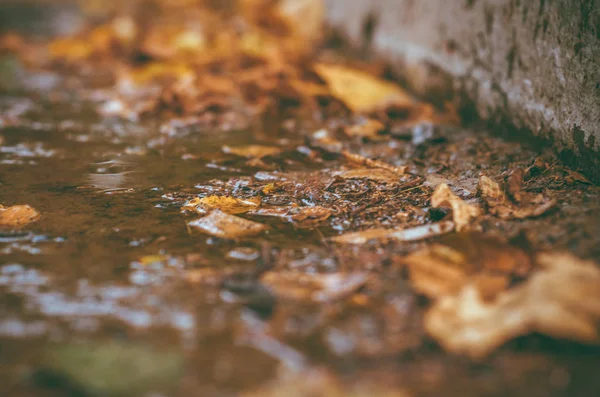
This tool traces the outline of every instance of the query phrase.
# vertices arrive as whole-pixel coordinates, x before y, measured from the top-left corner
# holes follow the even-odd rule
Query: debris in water
[[[206,233],[220,238],[235,239],[242,237],[254,236],[268,229],[268,226],[236,216],[228,214],[218,209],[212,211],[206,216],[188,223],[189,226],[200,230]]]
[[[427,332],[432,336],[446,349],[454,353],[465,354],[475,358],[484,357],[509,340],[519,336],[536,332],[559,338],[593,344],[600,344],[600,332],[598,326],[600,319],[600,271],[595,263],[581,260],[569,254],[563,253],[544,253],[537,256],[537,262],[541,269],[534,273],[528,280],[517,286],[500,293],[494,301],[485,301],[476,285],[472,283],[465,285],[458,293],[441,297],[426,314],[425,325]]]
[[[0,205],[0,227],[20,229],[30,223],[37,221],[42,215],[29,205],[18,205],[7,207]]]

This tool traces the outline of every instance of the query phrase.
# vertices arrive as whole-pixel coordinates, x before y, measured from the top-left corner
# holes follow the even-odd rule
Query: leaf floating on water
[[[600,344],[600,330],[598,326],[600,319],[600,270],[595,263],[581,260],[569,254],[563,253],[546,253],[538,255],[537,262],[543,269],[533,274],[526,282],[499,294],[495,301],[489,302],[483,300],[475,284],[469,284],[462,288],[458,294],[446,296],[436,302],[425,316],[425,328],[445,349],[455,353],[468,355],[474,358],[484,357],[509,340],[519,336],[537,332],[553,337],[593,344]]]
[[[245,213],[259,206],[260,204],[260,197],[244,198],[244,199],[228,196],[219,196],[213,195],[201,198],[195,198],[187,202],[183,207],[183,209],[188,209],[203,214],[213,209],[217,209],[228,214],[238,214]]]
[[[331,240],[338,243],[347,244],[354,244],[356,245],[365,244],[372,240],[389,241],[389,240],[404,241],[418,241],[452,232],[454,229],[454,223],[450,221],[444,221],[433,224],[425,225],[405,229],[395,228],[379,228],[362,231],[343,234],[332,238]]]
[[[231,154],[242,157],[251,158],[261,158],[281,153],[282,149],[278,147],[261,145],[248,145],[246,146],[238,146],[234,147],[230,146],[223,146],[222,151],[227,154]]]
[[[268,229],[267,226],[260,223],[248,220],[237,216],[231,215],[219,210],[213,210],[210,214],[204,217],[188,223],[189,226],[200,230],[207,234],[222,238],[233,239],[256,235]]]
[[[413,107],[416,103],[412,97],[394,83],[379,79],[365,72],[339,65],[321,64],[315,64],[314,68],[316,72],[328,85],[333,95],[347,105],[353,112],[360,113],[368,113],[391,106],[406,108]]]
[[[487,203],[489,212],[497,216],[502,219],[521,219],[541,216],[556,205],[556,200],[545,196],[541,194],[528,193],[518,190],[519,204],[512,202],[502,188],[499,183],[486,176],[482,176],[479,181],[479,190],[482,197]],[[513,192],[518,192],[514,184],[510,187]]]
[[[451,208],[454,222],[456,226],[457,231],[460,231],[470,224],[472,220],[480,215],[480,210],[477,206],[469,204],[454,194],[450,189],[446,183],[441,183],[435,190],[431,198],[431,203],[434,208],[442,207],[446,206]]]
[[[364,285],[368,279],[368,274],[364,272],[352,273],[312,274],[293,272],[267,272],[262,276],[261,281],[271,292],[279,298],[288,300],[299,301],[328,302],[345,298],[353,293]]]
[[[0,227],[19,229],[30,223],[37,221],[42,215],[29,205],[18,205],[7,207],[0,205]]]

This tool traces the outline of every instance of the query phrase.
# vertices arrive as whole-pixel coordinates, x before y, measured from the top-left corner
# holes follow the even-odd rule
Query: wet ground
[[[5,205],[29,204],[42,214],[41,219],[21,230],[2,230],[0,238],[0,384],[5,396],[121,395],[174,396],[231,396],[249,392],[277,378],[272,395],[307,395],[286,393],[286,384],[316,383],[315,389],[324,390],[322,375],[362,387],[363,395],[377,395],[374,389],[383,388],[381,395],[461,396],[599,396],[600,351],[596,348],[534,335],[517,339],[479,363],[443,352],[422,330],[423,299],[416,295],[405,278],[393,268],[398,257],[422,246],[421,242],[396,242],[341,246],[327,239],[343,232],[402,223],[413,225],[442,219],[446,214],[427,207],[434,186],[446,181],[465,197],[474,197],[479,174],[497,175],[520,166],[532,173],[526,187],[532,191],[549,191],[559,202],[553,210],[536,219],[507,221],[483,216],[478,226],[483,232],[512,238],[524,230],[533,249],[567,249],[584,258],[600,259],[600,191],[553,161],[551,156],[492,136],[479,128],[417,128],[383,141],[355,147],[366,157],[378,152],[380,160],[409,167],[409,175],[371,211],[367,204],[310,225],[257,214],[243,216],[270,225],[267,234],[233,240],[209,236],[185,226],[198,215],[181,213],[181,208],[190,198],[217,193],[248,196],[270,184],[302,179],[307,187],[349,164],[345,158],[315,148],[306,137],[310,130],[293,121],[266,134],[262,129],[240,131],[180,130],[167,135],[157,122],[138,123],[98,118],[88,106],[60,98],[15,94],[0,97],[3,119],[0,164],[0,202]],[[289,270],[308,275],[352,269],[367,273],[371,280],[351,299],[311,302],[280,299],[258,281],[261,273],[269,269]],[[333,179],[315,191],[296,192],[293,199],[327,207],[331,200],[359,201],[387,188],[376,181]],[[222,146],[258,143],[280,146],[283,152],[254,165],[221,151]],[[407,219],[395,216],[402,208]]]

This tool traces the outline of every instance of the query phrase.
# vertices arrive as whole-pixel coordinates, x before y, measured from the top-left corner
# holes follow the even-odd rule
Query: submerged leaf
[[[243,218],[228,214],[219,210],[213,210],[210,214],[204,217],[188,223],[190,227],[199,229],[205,233],[222,238],[236,239],[237,238],[256,235],[266,230],[267,226],[260,223],[248,220]]]
[[[469,284],[462,288],[457,295],[448,295],[437,301],[425,316],[425,329],[447,350],[477,358],[485,356],[509,340],[518,336],[536,332],[545,334],[553,337],[594,344],[600,343],[600,331],[598,327],[600,319],[600,271],[595,263],[581,260],[569,254],[563,253],[546,253],[538,255],[537,261],[542,268],[521,285],[501,293],[492,303],[483,300],[476,285]]]
[[[367,73],[359,70],[345,67],[340,65],[316,64],[314,67],[316,72],[328,85],[333,95],[346,104],[353,112],[360,113],[368,113],[391,106],[409,108],[415,105],[415,101],[404,91],[394,83],[382,80]]]
[[[449,233],[454,230],[454,223],[450,221],[444,221],[433,224],[425,225],[405,229],[397,228],[379,228],[362,231],[343,234],[332,238],[332,241],[344,244],[357,244],[355,245],[365,244],[372,240],[389,241],[387,240],[406,241],[417,241],[444,234]]]
[[[279,298],[297,301],[303,301],[326,302],[345,298],[360,288],[367,282],[368,278],[367,274],[363,272],[356,273],[312,274],[293,272],[267,272],[262,276],[261,281],[267,288]]]
[[[239,146],[233,147],[224,145],[222,149],[224,153],[231,154],[242,157],[251,158],[260,158],[277,154],[281,153],[283,149],[276,147],[272,146],[258,145],[249,145],[245,146]]]
[[[19,228],[23,227],[29,223],[37,221],[41,215],[35,209],[28,205],[18,205],[7,207],[0,205],[0,227]]]
[[[450,189],[447,184],[443,183],[437,187],[432,196],[431,201],[432,207],[437,208],[443,206],[447,206],[451,208],[454,222],[456,226],[457,231],[460,231],[470,224],[471,220],[479,216],[480,215],[480,211],[478,207],[467,203],[453,193]]]

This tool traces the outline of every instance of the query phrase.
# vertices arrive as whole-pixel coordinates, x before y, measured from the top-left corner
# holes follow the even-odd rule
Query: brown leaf
[[[399,167],[394,166],[382,161],[378,160],[371,159],[358,154],[351,153],[345,150],[340,153],[348,160],[348,161],[359,165],[374,168],[379,168],[386,169],[395,173],[399,175],[403,175],[406,171],[407,167],[403,166]]]
[[[332,212],[330,209],[321,206],[305,207],[296,207],[288,206],[286,207],[265,207],[250,211],[251,215],[267,216],[285,219],[290,222],[294,222],[299,227],[304,227],[308,228],[313,227],[326,220],[331,216]]]
[[[229,196],[219,196],[214,195],[205,197],[193,199],[184,204],[183,209],[187,210],[191,210],[199,213],[204,214],[213,209],[218,209],[228,214],[238,214],[245,213],[259,206],[260,204],[260,197],[255,197],[242,199]]]
[[[372,240],[389,241],[389,240],[404,241],[417,241],[444,234],[449,233],[454,230],[454,223],[450,221],[443,221],[437,223],[413,227],[405,229],[399,228],[378,228],[357,232],[347,233],[331,238],[332,241],[343,244],[357,244],[355,245],[365,244]]]
[[[314,68],[316,72],[328,85],[333,95],[347,105],[353,112],[360,113],[368,113],[391,106],[409,108],[415,105],[413,98],[395,84],[387,81],[382,80],[365,72],[339,65],[315,64]]]
[[[272,146],[258,145],[248,145],[246,146],[239,146],[235,147],[227,146],[223,146],[222,149],[223,153],[231,154],[242,157],[251,158],[260,158],[277,154],[281,153],[283,149],[276,147]]]
[[[600,340],[598,325],[600,318],[600,271],[594,262],[584,261],[565,253],[545,253],[538,255],[537,261],[543,269],[533,274],[530,279],[516,287],[500,294],[494,302],[487,302],[483,300],[476,285],[468,283],[457,295],[444,297],[436,302],[426,315],[425,320],[426,331],[446,349],[454,353],[465,354],[475,358],[484,357],[509,340],[521,335],[537,332],[557,338],[562,338],[587,343],[599,344]]]
[[[375,119],[364,119],[361,123],[346,127],[344,131],[348,136],[355,137],[368,138],[372,140],[379,140],[383,137],[379,134],[384,130],[385,126],[383,123]]]
[[[42,215],[29,205],[18,205],[7,207],[0,205],[0,227],[9,228],[21,228],[30,223],[37,221]]]
[[[479,183],[479,189],[483,198],[487,203],[489,212],[503,219],[521,219],[540,216],[552,208],[556,205],[556,200],[545,196],[541,194],[525,193],[519,190],[518,194],[521,201],[519,204],[511,202],[499,184],[492,179],[486,176],[481,176]]]
[[[399,183],[399,177],[398,173],[389,170],[384,168],[357,168],[331,173],[335,176],[338,176],[344,179],[367,179],[372,180],[383,183]]]
[[[516,168],[511,174],[508,178],[507,183],[507,188],[508,192],[512,198],[515,202],[520,203],[522,199],[522,194],[521,192],[525,174],[524,170],[520,168]]]
[[[457,231],[460,231],[470,224],[471,220],[479,216],[480,215],[480,211],[479,207],[467,203],[453,193],[446,183],[441,183],[435,190],[431,198],[431,203],[434,208],[442,207],[451,207],[453,218]]]
[[[234,239],[242,237],[251,236],[261,233],[267,229],[265,225],[232,215],[226,213],[219,210],[213,210],[210,214],[204,217],[188,223],[190,227],[199,229],[205,233],[222,238]]]
[[[402,259],[402,263],[408,267],[411,283],[418,292],[431,298],[438,298],[449,295],[454,295],[465,285],[475,280],[478,287],[486,299],[492,299],[507,287],[512,278],[526,276],[531,270],[533,264],[530,255],[522,249],[508,244],[501,240],[478,233],[461,233],[443,238],[439,244],[434,244],[409,255]]]
[[[279,298],[288,300],[299,301],[327,302],[342,299],[350,295],[360,288],[367,282],[368,278],[367,274],[363,272],[351,273],[312,274],[293,272],[267,272],[262,276],[261,281],[267,288]]]
[[[576,182],[578,182],[584,184],[592,184],[592,182],[588,180],[585,176],[580,173],[575,171],[568,168],[563,168],[565,169],[563,170],[567,172],[569,178]]]

